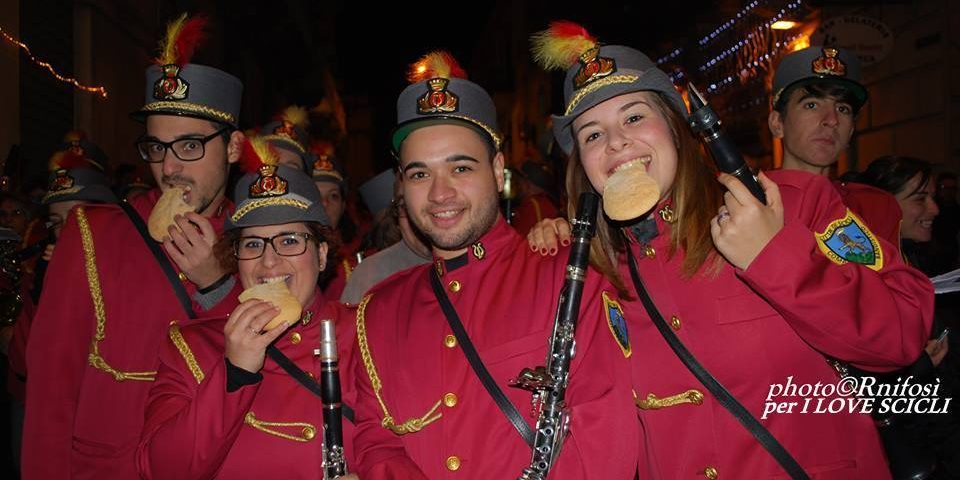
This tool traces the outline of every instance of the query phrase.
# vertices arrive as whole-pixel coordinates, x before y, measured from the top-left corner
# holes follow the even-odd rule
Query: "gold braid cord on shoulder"
[[[441,404],[440,400],[426,413],[422,417],[409,419],[399,425],[395,424],[395,420],[390,414],[381,396],[382,384],[370,353],[365,326],[365,309],[373,295],[371,294],[365,296],[358,306],[356,317],[357,338],[363,364],[368,375],[373,390],[384,416],[381,423],[383,427],[390,430],[398,435],[417,432],[442,417],[442,413],[436,413]]]
[[[88,362],[91,366],[112,376],[118,381],[130,380],[145,381],[151,381],[155,380],[156,371],[132,372],[126,372],[120,371],[111,366],[100,354],[99,345],[105,339],[106,317],[99,276],[96,263],[96,257],[92,233],[83,207],[78,207],[75,212],[80,231],[85,263],[86,273],[96,321],[96,328],[94,336],[91,342]]]
[[[180,353],[198,384],[201,383],[205,376],[190,348],[180,331],[179,326],[175,323],[171,323],[168,333],[169,337]]]

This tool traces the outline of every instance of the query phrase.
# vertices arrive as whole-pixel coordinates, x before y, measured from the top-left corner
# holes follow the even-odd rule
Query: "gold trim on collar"
[[[239,221],[243,217],[255,209],[268,206],[288,206],[297,208],[302,210],[306,210],[310,207],[306,203],[298,200],[275,197],[273,198],[268,198],[253,200],[245,203],[231,216],[231,220],[235,223]]]
[[[90,346],[90,351],[88,355],[88,362],[91,366],[112,376],[118,382],[126,380],[149,381],[155,381],[156,371],[126,372],[117,370],[108,363],[100,354],[99,345],[105,338],[106,316],[99,275],[96,263],[96,254],[91,230],[85,212],[85,208],[81,206],[75,210],[77,221],[81,236],[82,247],[84,256],[86,273],[96,321],[95,333]]]
[[[268,434],[285,439],[303,443],[309,442],[316,437],[317,429],[314,425],[304,422],[269,422],[257,419],[253,411],[249,411],[244,418],[244,423],[255,429]],[[274,429],[267,427],[276,427],[297,428],[301,429],[298,435],[293,435]]]
[[[188,102],[176,101],[160,101],[150,103],[144,106],[141,110],[148,111],[159,111],[171,109],[176,110],[182,110],[191,113],[211,116],[231,124],[236,123],[233,115],[207,106]]]
[[[645,399],[641,399],[637,398],[634,392],[636,406],[643,410],[656,410],[683,404],[701,405],[705,396],[699,391],[695,389],[691,389],[681,393],[660,399],[654,393],[649,393]]]
[[[442,277],[445,273],[444,262],[442,259],[437,259],[434,264],[434,267],[438,275],[438,277]]]
[[[442,413],[436,412],[442,403],[439,399],[432,408],[419,418],[411,418],[398,425],[390,414],[381,395],[382,385],[381,381],[369,350],[365,325],[365,309],[374,294],[368,294],[363,298],[358,306],[356,316],[357,340],[362,360],[371,384],[372,389],[383,413],[382,426],[398,435],[402,435],[419,431],[442,417]]]
[[[582,99],[589,94],[599,89],[610,85],[632,83],[641,78],[637,75],[612,75],[593,82],[578,90],[576,92],[571,99],[568,106],[565,111],[564,115],[570,115]]]
[[[185,361],[192,374],[199,385],[205,377],[189,346],[180,332],[179,326],[175,323],[171,323],[168,334],[170,339],[176,347]]]

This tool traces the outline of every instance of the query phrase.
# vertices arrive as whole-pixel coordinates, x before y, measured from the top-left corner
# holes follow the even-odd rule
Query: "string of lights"
[[[796,0],[783,7],[772,17],[751,31],[747,35],[725,49],[719,54],[707,61],[697,69],[701,72],[705,72],[721,64],[727,58],[737,53],[745,47],[750,47],[755,37],[760,37],[769,32],[774,24],[781,21],[786,16],[801,8],[802,0]]]
[[[65,77],[57,72],[50,63],[41,60],[34,56],[27,45],[10,35],[0,26],[0,36],[6,41],[22,50],[30,61],[34,64],[45,69],[55,78],[61,82],[73,85],[77,89],[90,93],[96,94],[105,99],[109,96],[104,86],[97,86],[93,87],[84,85],[74,78],[70,77]]]
[[[722,91],[733,84],[735,80],[740,79],[742,84],[747,79],[755,76],[758,71],[769,68],[772,61],[779,57],[782,53],[806,47],[806,43],[797,43],[807,38],[801,34],[795,34],[787,37],[782,41],[776,41],[768,51],[758,54],[754,57],[745,58],[741,65],[738,66],[738,70],[736,74],[727,75],[719,80],[715,81],[706,87],[708,93],[715,94]]]
[[[742,19],[748,16],[749,13],[761,3],[759,0],[755,0],[742,8],[736,15],[720,25],[710,33],[699,40],[698,43],[701,48],[704,47],[726,30],[731,28]]]
[[[684,49],[682,47],[678,47],[671,52],[659,58],[656,62],[657,65],[661,65],[678,57],[682,53]]]

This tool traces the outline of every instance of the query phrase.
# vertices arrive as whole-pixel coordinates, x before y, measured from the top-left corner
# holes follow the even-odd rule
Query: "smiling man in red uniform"
[[[213,68],[189,63],[180,53],[192,49],[181,43],[165,49],[157,63],[146,70],[146,105],[132,116],[146,125],[146,133],[137,145],[160,188],[135,199],[130,205],[143,220],[149,217],[162,191],[178,185],[189,189],[184,199],[196,210],[181,217],[161,244],[141,235],[127,212],[117,205],[94,205],[78,208],[65,225],[49,270],[27,350],[29,373],[23,458],[23,477],[40,479],[137,478],[134,455],[143,422],[144,403],[156,372],[158,349],[172,320],[184,317],[186,308],[211,307],[194,303],[189,296],[230,285],[210,251],[232,206],[224,196],[230,164],[238,160],[242,134],[236,130],[243,84],[233,76]],[[202,20],[181,18],[171,25],[174,40],[183,32],[195,34],[203,28]],[[182,299],[173,286],[175,281],[184,287],[187,297]],[[172,273],[166,275],[159,261],[168,262]]]
[[[399,157],[405,203],[411,220],[430,240],[435,260],[392,276],[366,295],[357,309],[358,352],[355,363],[358,386],[356,447],[359,478],[433,479],[450,478],[515,478],[530,464],[531,448],[482,384],[466,356],[463,342],[454,335],[453,323],[441,309],[439,295],[447,296],[493,382],[505,394],[504,403],[516,411],[512,419],[529,428],[537,419],[530,411],[531,392],[507,385],[523,368],[542,364],[547,354],[559,290],[563,282],[566,254],[545,258],[533,253],[498,213],[498,193],[503,185],[503,157],[493,101],[481,87],[464,79],[448,54],[433,53],[414,66],[414,82],[398,98],[398,125],[393,134],[393,146]],[[628,422],[612,443],[608,436],[615,426],[603,420],[615,418],[613,400],[631,393],[614,384],[615,373],[609,367],[622,352],[593,348],[595,335],[607,343],[609,314],[615,323],[623,319],[613,291],[604,291],[600,276],[590,271],[585,284],[567,402],[571,407],[571,429],[554,470],[559,478],[634,478],[638,430]],[[631,404],[618,415],[634,416]]]

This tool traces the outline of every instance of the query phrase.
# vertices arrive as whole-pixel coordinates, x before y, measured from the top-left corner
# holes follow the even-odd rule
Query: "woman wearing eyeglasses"
[[[320,377],[320,361],[313,350],[320,345],[320,319],[335,318],[335,306],[328,307],[316,281],[326,266],[333,233],[313,181],[302,172],[276,164],[275,154],[258,138],[245,146],[243,165],[252,171],[239,180],[234,197],[238,209],[227,221],[224,235],[214,248],[224,267],[235,272],[244,289],[271,282],[284,282],[303,309],[299,320],[266,330],[279,311],[272,303],[254,299],[239,303],[227,317],[175,323],[170,326],[169,340],[161,350],[160,367],[148,398],[145,424],[137,457],[139,472],[145,478],[322,478],[323,426],[321,400],[282,366],[285,357],[310,380]],[[338,327],[341,365],[346,363],[352,328]],[[346,445],[351,445],[352,427],[344,419]],[[344,380],[344,402],[349,404],[350,384]],[[266,354],[270,344],[280,353]]]

